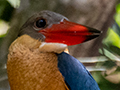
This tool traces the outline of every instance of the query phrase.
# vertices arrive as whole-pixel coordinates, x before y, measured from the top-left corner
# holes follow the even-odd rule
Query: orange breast
[[[7,66],[8,77],[11,89],[12,90],[69,90],[64,81],[64,79],[62,75],[59,71],[57,65],[58,64],[57,57],[55,53],[45,53],[39,52],[38,47],[40,44],[40,42],[31,38],[27,36],[27,39],[30,42],[25,41],[24,38],[26,38],[26,36],[23,36],[19,38],[14,42],[13,42],[9,49],[8,59]],[[31,43],[32,45],[32,46],[30,45]]]

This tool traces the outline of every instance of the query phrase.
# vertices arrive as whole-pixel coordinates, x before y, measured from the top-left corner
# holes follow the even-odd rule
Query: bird
[[[90,73],[85,67],[82,63],[72,56],[65,52],[64,52],[68,45],[69,46],[79,44],[84,42],[95,38],[99,36],[101,32],[98,30],[79,24],[69,21],[69,19],[62,15],[51,11],[45,10],[35,13],[35,14],[29,18],[21,28],[19,31],[18,37],[12,43],[9,48],[8,58],[7,63],[7,70],[8,78],[11,90],[100,90],[99,86]]]

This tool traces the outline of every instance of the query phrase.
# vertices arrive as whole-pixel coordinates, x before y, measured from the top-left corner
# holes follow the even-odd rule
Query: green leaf
[[[10,27],[8,23],[3,20],[0,20],[0,38],[5,36],[7,32],[7,31]]]
[[[119,13],[120,13],[120,2],[116,7],[116,12]]]
[[[7,0],[14,8],[18,8],[20,5],[20,0]]]
[[[116,84],[112,83],[105,79],[103,75],[102,76],[101,72],[93,72],[92,75],[97,82],[101,90],[119,90],[120,88],[120,84]]]
[[[99,52],[107,57],[111,60],[116,61],[120,61],[120,60],[119,56],[111,52],[105,48],[101,49],[100,48]]]
[[[120,5],[119,3],[116,7],[116,11],[115,20],[120,27]]]
[[[12,13],[14,9],[6,0],[0,0],[0,19],[7,21],[10,21],[10,19],[12,15]]]
[[[109,30],[107,38],[106,37],[103,41],[103,45],[104,44],[108,46],[112,45],[117,47],[120,48],[120,36],[119,38],[118,34],[116,34],[110,27]]]
[[[114,46],[110,46],[109,49],[110,50],[114,52],[115,53],[120,56],[120,49],[119,48]]]

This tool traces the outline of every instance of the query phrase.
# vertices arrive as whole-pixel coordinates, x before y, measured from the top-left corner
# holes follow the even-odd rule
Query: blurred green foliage
[[[120,5],[119,3],[116,7],[116,13],[114,17],[115,21],[115,22],[112,27],[113,28],[109,28],[108,30],[107,37],[103,40],[103,44],[105,47],[106,48],[110,51],[111,51],[119,55],[120,55]]]
[[[7,21],[9,21],[10,20],[14,9],[11,5],[7,0],[0,0],[0,19]]]
[[[120,5],[119,3],[116,7],[116,12],[115,19],[118,25],[120,26]]]
[[[104,39],[102,43],[103,43],[103,46],[99,51],[101,54],[102,55],[106,57],[107,57],[107,61],[103,62],[101,62],[97,63],[97,67],[102,67],[102,66],[106,68],[106,70],[103,75],[103,72],[93,72],[92,74],[95,79],[98,83],[101,89],[102,90],[120,90],[120,80],[117,78],[120,78],[120,77],[118,77],[116,77],[116,74],[118,74],[118,76],[119,76],[120,72],[120,2],[116,7],[116,13],[114,17],[115,21],[113,25],[108,30],[106,38]],[[108,79],[105,77],[110,77],[108,76],[112,77]],[[115,80],[119,82],[116,83],[114,82]],[[107,72],[109,72],[107,71],[112,72],[108,74]],[[113,70],[111,69],[116,68]],[[111,76],[112,75],[114,76]]]
[[[9,22],[12,16],[14,9],[14,7],[6,0],[0,0],[0,25],[1,23],[0,27],[1,25],[0,30],[2,26],[1,27],[2,23],[3,25],[2,20],[6,22],[6,23]],[[0,45],[2,43],[3,39],[3,37],[7,34],[2,34],[2,36],[0,32]],[[4,30],[3,27],[2,30]],[[13,1],[15,0],[11,0]]]
[[[115,29],[109,28],[108,31],[108,37],[107,35],[106,39],[104,39],[103,43],[108,46],[111,45],[115,46],[119,48],[120,48],[120,36],[113,30]]]
[[[116,84],[109,81],[105,79],[105,77],[100,73],[102,72],[96,72],[92,73],[92,75],[96,80],[98,83],[101,90],[120,90],[120,83]]]
[[[18,8],[20,5],[20,0],[7,0],[14,8]]]

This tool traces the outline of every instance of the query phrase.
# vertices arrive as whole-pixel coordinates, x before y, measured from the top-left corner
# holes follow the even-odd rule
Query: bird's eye
[[[41,28],[45,27],[46,23],[46,20],[44,19],[38,19],[35,23],[35,27],[40,28]]]

